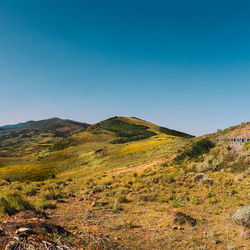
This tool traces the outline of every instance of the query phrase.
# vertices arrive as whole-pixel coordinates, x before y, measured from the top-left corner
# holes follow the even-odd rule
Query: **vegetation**
[[[248,162],[249,148],[240,149],[229,146],[227,142],[223,143],[214,143],[209,140],[200,138],[190,140],[182,136],[174,136],[161,132],[158,126],[136,118],[119,117],[88,127],[87,131],[83,131],[68,136],[38,152],[29,154],[19,152],[20,157],[0,157],[0,216],[15,214],[26,209],[39,210],[48,213],[52,221],[60,221],[60,225],[73,233],[74,238],[67,238],[75,248],[97,249],[107,245],[111,249],[140,249],[143,241],[143,248],[170,249],[225,249],[230,245],[238,247],[247,247],[247,240],[239,237],[239,231],[247,219],[245,211],[248,204],[249,160]],[[173,221],[173,215],[179,212],[187,214],[186,218],[195,218],[196,224],[186,223],[176,225]],[[147,131],[155,134],[147,138],[116,144],[110,142],[124,138],[132,138],[138,133],[142,135]],[[243,209],[244,218],[239,219],[238,215],[229,220],[238,209]],[[222,243],[216,244],[217,239]]]
[[[159,131],[167,135],[177,136],[189,139],[189,138],[193,138],[194,136],[181,132],[174,130],[169,129],[167,128],[161,127],[160,126]]]
[[[2,194],[0,198],[0,216],[3,215],[7,214],[10,215],[16,214],[18,212],[26,210],[31,210],[35,209],[33,207],[28,200],[25,199],[17,193],[8,193],[6,194]]]
[[[188,157],[192,159],[197,157],[205,153],[208,153],[212,147],[213,148],[216,145],[211,141],[207,139],[202,139],[194,142],[190,145],[187,148],[182,154],[178,155],[175,159],[177,161],[183,160]]]

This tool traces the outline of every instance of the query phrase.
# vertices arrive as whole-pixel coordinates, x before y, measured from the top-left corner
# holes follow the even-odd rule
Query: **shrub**
[[[126,195],[121,194],[117,196],[117,201],[120,203],[128,203],[129,201],[126,196]]]
[[[250,141],[247,141],[243,143],[243,150],[244,150],[246,151],[250,149]]]
[[[148,193],[150,194],[144,194],[139,197],[140,200],[143,201],[156,201],[157,199],[156,195],[152,193]]]
[[[179,201],[177,200],[173,200],[172,205],[172,207],[177,208],[179,208],[181,205]]]
[[[216,145],[213,142],[207,139],[203,139],[196,141],[189,145],[187,149],[185,151],[175,158],[175,161],[183,161],[186,157],[193,158],[197,158],[203,154],[209,152],[211,148],[212,148]]]
[[[197,197],[192,197],[190,200],[191,204],[197,205],[201,204],[200,203]]]

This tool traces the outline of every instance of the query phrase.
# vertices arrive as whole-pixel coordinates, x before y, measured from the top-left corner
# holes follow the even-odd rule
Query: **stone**
[[[203,178],[205,174],[203,173],[198,173],[198,175],[197,173],[193,179],[194,182],[198,182],[199,181]]]
[[[221,244],[222,242],[221,241],[217,239],[216,241],[215,239],[215,244]]]
[[[231,221],[236,224],[239,225],[243,226],[247,228],[250,228],[250,206],[248,206],[238,210],[237,211],[231,218]]]
[[[0,227],[0,236],[4,236],[5,234],[5,232],[1,226]]]
[[[199,173],[193,178],[193,182],[198,182],[204,185],[206,184],[211,185],[213,184],[213,179],[209,178],[208,176],[203,173]]]
[[[20,228],[16,230],[16,234],[21,237],[24,237],[31,233],[31,229],[23,227],[21,228]]]
[[[240,181],[244,179],[245,178],[244,174],[240,173],[239,175],[238,173],[235,177],[235,181]]]
[[[184,224],[188,224],[192,226],[195,226],[197,222],[197,220],[181,212],[174,212],[173,215],[173,223],[176,224],[182,225]]]
[[[201,182],[204,186],[205,184],[212,185],[213,183],[213,179],[209,178],[208,176],[204,176],[202,180],[201,178]]]
[[[18,243],[14,241],[9,241],[11,242],[8,242],[5,248],[5,250],[13,250],[18,249],[19,245]]]
[[[240,230],[240,235],[242,239],[248,239],[246,240],[250,239],[250,230],[245,228],[244,228]]]

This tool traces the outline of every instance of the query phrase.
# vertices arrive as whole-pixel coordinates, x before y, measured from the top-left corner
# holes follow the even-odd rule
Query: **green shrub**
[[[213,142],[207,139],[202,139],[197,141],[196,141],[189,145],[185,151],[175,158],[175,161],[182,161],[186,158],[188,157],[192,159],[193,158],[197,158],[203,154],[209,152],[211,148],[212,148],[216,145]]]
[[[181,205],[179,201],[177,200],[173,200],[172,205],[174,208],[178,208],[182,206]]]
[[[190,200],[191,204],[197,205],[201,204],[200,203],[197,197],[192,197]]]
[[[244,150],[246,151],[250,149],[250,141],[247,141],[243,143],[243,150]]]
[[[159,130],[160,132],[168,135],[176,136],[186,138],[190,138],[194,137],[194,136],[181,132],[174,130],[169,129],[164,127],[160,127]]]

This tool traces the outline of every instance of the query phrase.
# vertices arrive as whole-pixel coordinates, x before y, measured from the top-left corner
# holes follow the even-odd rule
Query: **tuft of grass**
[[[23,197],[16,193],[8,193],[6,194],[1,196],[0,201],[0,216],[3,216],[7,214],[9,215],[13,215],[21,211],[32,209],[30,210],[34,210],[34,208],[29,201],[23,198]]]
[[[56,207],[56,205],[48,201],[44,200],[38,200],[35,205],[37,206],[35,207],[39,210],[55,209]]]

